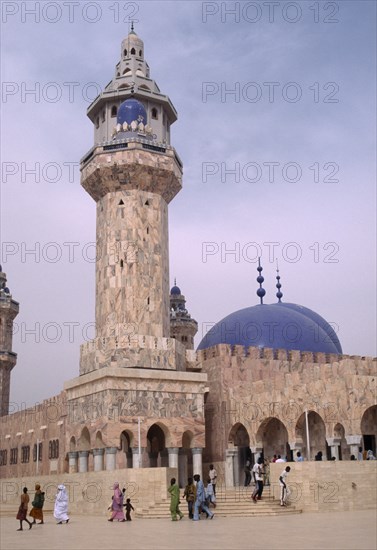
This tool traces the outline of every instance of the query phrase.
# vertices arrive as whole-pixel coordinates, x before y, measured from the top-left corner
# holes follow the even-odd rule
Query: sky
[[[210,326],[235,310],[257,304],[257,256],[261,257],[266,292],[265,303],[276,303],[276,259],[280,270],[283,300],[312,308],[335,327],[345,355],[376,356],[376,195],[376,130],[375,77],[376,3],[365,1],[308,2],[177,2],[2,2],[1,203],[1,260],[13,298],[21,304],[14,326],[13,349],[19,356],[11,378],[11,413],[61,392],[64,382],[79,375],[79,345],[94,336],[95,278],[94,250],[95,234],[95,203],[80,186],[79,161],[93,145],[93,127],[86,115],[88,105],[113,76],[123,38],[127,35],[131,17],[145,45],[145,57],[162,92],[168,95],[178,111],[178,120],[173,126],[171,140],[184,164],[183,189],[169,205],[170,282],[176,280],[187,300],[187,308],[199,324],[196,346]]]

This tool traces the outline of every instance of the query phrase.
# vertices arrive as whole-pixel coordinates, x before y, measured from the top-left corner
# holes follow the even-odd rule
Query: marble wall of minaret
[[[7,285],[6,275],[0,265],[0,416],[7,415],[9,410],[10,382],[11,372],[17,361],[17,354],[12,351],[13,322],[19,311],[19,306],[18,302],[14,301]]]

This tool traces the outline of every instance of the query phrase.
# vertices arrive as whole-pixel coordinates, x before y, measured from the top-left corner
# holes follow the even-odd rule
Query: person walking
[[[210,507],[210,505],[211,503],[215,509],[216,507],[216,497],[214,493],[213,486],[210,479],[207,480],[206,495],[206,500],[208,508]]]
[[[216,496],[216,492],[217,474],[216,469],[215,469],[213,464],[211,464],[209,468],[209,477],[211,481],[213,488],[214,495]]]
[[[29,524],[29,529],[31,529],[33,524],[29,522],[26,516],[27,516],[27,512],[29,500],[29,496],[27,492],[29,490],[25,487],[24,486],[23,491],[23,492],[20,499],[20,504],[18,512],[16,518],[20,521],[20,525],[19,529],[16,530],[18,531],[22,531],[23,529],[22,523],[25,521]]]
[[[35,484],[35,494],[34,499],[32,502],[32,508],[29,515],[33,518],[33,524],[35,524],[36,520],[40,520],[39,524],[44,524],[43,517],[43,508],[45,497],[45,493],[41,491],[40,484]]]
[[[255,487],[251,497],[254,502],[257,502],[257,500],[261,500],[262,495],[263,491],[263,461],[261,457],[257,459],[257,461],[252,470],[254,480],[255,484]]]
[[[268,458],[267,457],[264,461],[263,466],[263,474],[264,486],[270,486],[270,463]]]
[[[124,493],[120,490],[118,482],[115,482],[113,486],[114,493],[112,501],[112,514],[108,521],[114,521],[114,519],[122,522],[126,521],[124,516],[123,505]]]
[[[247,459],[245,465],[244,469],[245,477],[244,486],[246,487],[250,485],[251,481],[251,463],[249,459]]]
[[[192,478],[190,478],[192,477],[188,478],[188,483],[185,487],[183,495],[183,498],[186,498],[186,501],[188,506],[189,518],[193,520],[194,503],[196,499],[196,488]]]
[[[184,516],[182,513],[179,508],[179,504],[180,494],[179,487],[177,483],[175,478],[173,478],[172,477],[170,486],[168,489],[171,498],[170,509],[172,521],[177,521],[177,514],[178,514],[180,521]]]
[[[288,465],[283,471],[279,478],[280,488],[281,486],[280,505],[282,506],[286,506],[286,504],[288,493],[288,489],[286,480],[289,473],[291,469]]]
[[[128,498],[126,499],[126,503],[124,506],[126,509],[126,521],[132,521],[131,518],[131,510],[134,511],[134,508],[131,502],[130,498]]]
[[[62,484],[57,487],[58,491],[55,498],[54,512],[54,516],[57,521],[57,524],[62,524],[64,521],[67,525],[69,521],[68,510],[68,495],[65,486]]]
[[[214,515],[209,509],[206,503],[206,498],[204,485],[200,478],[199,474],[194,475],[194,479],[196,482],[196,498],[194,508],[194,514],[193,521],[197,521],[200,520],[199,513],[200,509],[206,513],[212,520]]]

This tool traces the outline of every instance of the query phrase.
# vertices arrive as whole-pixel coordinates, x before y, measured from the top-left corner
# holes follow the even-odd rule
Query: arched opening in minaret
[[[80,437],[78,441],[78,450],[83,451],[88,451],[91,449],[90,436],[88,428],[84,427],[82,430]]]
[[[144,72],[140,69],[137,69],[136,71],[136,75],[138,76],[145,77],[145,76]]]
[[[132,433],[126,430],[122,430],[120,437],[120,443],[121,455],[120,462],[121,460],[120,468],[132,468],[132,451],[131,444],[133,436]]]
[[[102,434],[100,430],[99,429],[96,433],[95,442],[95,447],[96,449],[100,448],[104,448],[105,446],[102,438]]]
[[[151,113],[151,118],[157,120],[158,118],[158,112],[156,108],[152,108]]]
[[[147,450],[149,458],[149,467],[168,467],[168,453],[165,444],[165,434],[162,428],[158,424],[153,424],[149,429],[147,435]]]
[[[139,86],[139,89],[142,89],[147,91],[151,91],[149,87],[147,85],[143,84]]]
[[[123,75],[127,75],[127,74],[131,73],[131,69],[130,68],[126,68],[123,72]]]
[[[111,109],[111,117],[116,117],[117,115],[117,106],[113,105]]]
[[[125,56],[123,57],[127,57],[127,49],[124,49],[123,55]]]
[[[136,53],[136,52],[135,48],[132,48],[130,53],[132,54],[130,55],[135,55]]]
[[[139,57],[142,57],[142,50],[139,50]]]

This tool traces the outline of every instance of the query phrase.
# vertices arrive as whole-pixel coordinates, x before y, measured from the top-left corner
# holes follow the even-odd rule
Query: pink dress
[[[114,487],[114,496],[112,502],[112,508],[113,512],[110,519],[113,520],[115,519],[119,521],[125,520],[125,518],[123,508],[123,494],[121,490],[119,488],[119,484],[115,482]]]

